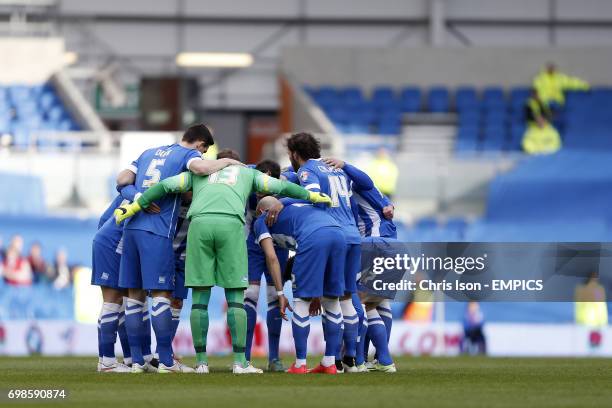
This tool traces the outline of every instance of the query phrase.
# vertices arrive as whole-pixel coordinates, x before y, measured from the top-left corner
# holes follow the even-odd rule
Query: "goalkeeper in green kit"
[[[228,306],[227,321],[231,333],[234,356],[233,373],[238,374],[263,373],[245,359],[246,326],[247,322],[246,313],[243,307],[244,289],[248,286],[247,271],[247,252],[244,229],[246,201],[252,192],[275,194],[313,202],[331,204],[331,199],[324,194],[309,191],[295,184],[273,178],[254,169],[236,165],[232,165],[208,176],[199,176],[187,172],[165,179],[145,192],[133,203],[119,207],[114,214],[118,223],[136,213],[167,194],[193,191],[192,203],[187,216],[191,222],[188,233],[187,244],[185,286],[193,288],[193,303],[190,317],[193,341],[197,360],[196,373],[208,373],[208,364],[206,352],[206,343],[208,327],[208,307],[212,285],[224,288]],[[278,293],[282,316],[286,319],[285,310],[289,304],[284,296],[279,262],[268,268]]]

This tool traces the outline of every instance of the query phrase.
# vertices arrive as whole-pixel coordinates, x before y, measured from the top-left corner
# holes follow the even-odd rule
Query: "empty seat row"
[[[12,144],[19,147],[27,147],[33,144],[32,134],[36,132],[70,131],[81,130],[79,126],[67,109],[51,84],[47,83],[38,85],[20,85],[0,86],[0,134],[7,134],[11,136]],[[38,136],[36,140],[38,145],[53,145],[58,143],[42,140]]]

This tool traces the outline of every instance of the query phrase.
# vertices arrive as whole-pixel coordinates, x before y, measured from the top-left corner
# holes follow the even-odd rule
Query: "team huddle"
[[[257,306],[263,275],[266,283],[268,344],[268,370],[299,374],[314,373],[335,374],[343,372],[396,371],[388,347],[392,318],[389,300],[360,291],[361,242],[393,241],[396,237],[392,203],[377,190],[369,176],[355,167],[338,159],[321,159],[319,142],[309,133],[294,134],[286,141],[291,167],[282,171],[276,162],[267,159],[254,166],[244,166],[236,152],[227,149],[219,152],[216,160],[203,160],[202,156],[214,142],[211,130],[203,124],[189,127],[180,143],[147,150],[117,177],[118,195],[100,219],[99,229],[94,239],[92,284],[100,286],[104,300],[98,323],[99,360],[98,372],[209,373],[206,345],[209,322],[208,308],[213,286],[223,287],[227,304],[227,318],[234,358],[232,372],[236,374],[263,373],[251,364],[251,346],[257,318]],[[196,357],[196,369],[187,366],[174,357],[172,345],[187,288],[192,288],[191,329]],[[307,348],[311,317],[321,314],[326,350],[320,364],[311,369],[306,368]],[[292,311],[291,324],[296,356],[293,364],[286,370],[279,357],[279,345],[283,318],[287,321],[287,310]],[[287,280],[292,282],[293,306],[289,305],[282,288]],[[118,335],[123,352],[123,364],[115,358],[115,343]],[[376,350],[373,362],[366,361],[370,341]],[[157,346],[154,354],[151,349],[151,326],[154,330]],[[152,300],[150,317],[147,298]]]

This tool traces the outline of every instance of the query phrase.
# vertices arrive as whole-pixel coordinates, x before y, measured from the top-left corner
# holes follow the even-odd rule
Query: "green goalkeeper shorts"
[[[220,215],[207,215],[192,218],[189,228],[187,240],[185,281],[185,287],[204,287],[217,286],[225,288],[245,288],[249,285],[247,275],[248,271],[246,242],[244,229],[244,225],[239,217]]]

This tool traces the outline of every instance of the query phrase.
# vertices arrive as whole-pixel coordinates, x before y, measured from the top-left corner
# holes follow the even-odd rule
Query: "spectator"
[[[410,302],[406,304],[403,313],[403,320],[414,322],[423,322],[421,323],[431,322],[433,317],[433,310],[435,295],[433,291],[421,288],[420,282],[428,277],[422,272],[417,272],[414,276],[414,281],[417,289],[412,292],[412,298]]]
[[[3,239],[0,235],[0,261],[4,258],[5,254],[5,251]]]
[[[475,353],[482,354],[486,354],[486,340],[483,329],[484,323],[484,317],[477,302],[472,301],[468,303],[464,317],[463,323],[464,329],[464,339],[462,345],[462,352],[471,354]]]
[[[51,272],[48,267],[42,255],[42,248],[39,242],[34,242],[30,248],[30,252],[28,258],[29,263],[32,270],[33,278],[34,282],[39,283],[39,282],[50,283],[53,277]]]
[[[601,332],[608,324],[608,314],[605,289],[599,282],[597,273],[592,273],[585,284],[577,286],[575,292],[575,319],[577,324],[586,327],[590,329],[589,338],[589,343],[592,350],[599,348],[601,345],[602,336]]]
[[[12,239],[6,251],[2,264],[3,274],[5,280],[8,284],[28,286],[32,284],[32,272],[27,258],[22,257],[23,243],[22,236],[16,235]]]
[[[533,80],[533,86],[537,91],[543,103],[547,104],[552,110],[557,110],[564,104],[565,98],[564,92],[568,90],[589,90],[589,84],[584,80],[564,74],[558,71],[554,63],[549,62]]]
[[[378,151],[376,156],[367,168],[367,172],[372,179],[376,187],[384,194],[388,197],[391,198],[395,192],[398,175],[398,168],[388,153],[384,148],[378,149]]]
[[[63,248],[57,251],[54,264],[54,271],[55,279],[53,284],[56,289],[61,289],[66,287],[71,284],[72,281],[71,270],[68,264],[66,251]]]
[[[551,124],[552,114],[550,108],[541,99],[537,90],[534,88],[531,92],[530,96],[525,105],[527,128],[523,138],[522,144],[524,151],[530,154],[545,154],[557,152],[561,147],[561,141],[559,133]]]
[[[3,275],[4,276],[3,266],[3,262],[5,257],[5,250],[3,244],[2,238],[0,235],[0,285],[1,287],[4,281]]]

